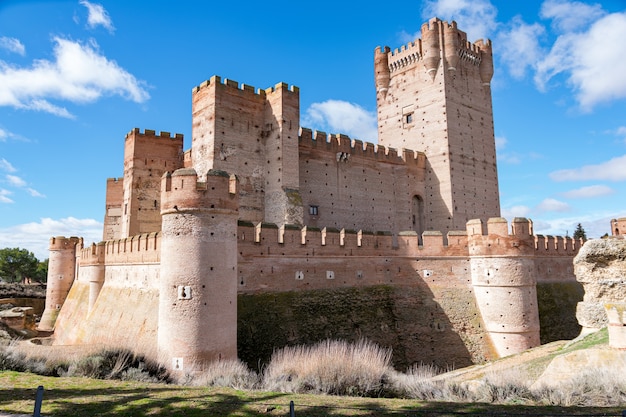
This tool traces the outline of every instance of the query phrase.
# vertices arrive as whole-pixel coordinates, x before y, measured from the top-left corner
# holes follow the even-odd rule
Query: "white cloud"
[[[572,235],[578,223],[580,223],[584,229],[588,238],[598,238],[607,233],[610,234],[610,220],[613,218],[625,217],[626,213],[616,213],[597,212],[584,215],[580,215],[567,217],[562,217],[551,219],[542,219],[533,220],[534,230],[536,234],[565,236],[567,234]]]
[[[531,211],[528,206],[521,205],[511,206],[513,207],[502,208],[502,216],[508,219],[512,219],[516,217],[528,217]]]
[[[28,193],[33,197],[45,198],[45,195],[42,194],[36,190],[31,188],[27,188]]]
[[[50,103],[49,99],[66,100],[75,103],[86,103],[95,101],[104,95],[118,95],[136,102],[145,102],[149,97],[143,82],[138,80],[115,62],[102,55],[95,44],[83,44],[58,37],[54,37],[54,51],[55,61],[35,60],[31,68],[16,68],[0,61],[0,105],[48,112],[63,117],[73,117],[66,109]]]
[[[552,198],[546,198],[535,208],[541,212],[565,212],[570,210],[570,206],[566,203]]]
[[[25,47],[18,39],[2,36],[0,39],[0,49],[5,49],[11,52],[16,53],[23,56],[25,55]]]
[[[546,0],[541,7],[540,16],[545,19],[553,19],[553,25],[557,30],[568,31],[573,31],[579,29],[592,21],[602,17],[605,13],[600,4],[591,5],[576,1],[558,0]]]
[[[12,185],[16,187],[22,187],[26,186],[27,183],[21,178],[17,176],[13,175],[6,175],[6,178],[8,182]]]
[[[607,186],[603,185],[595,185],[583,187],[573,190],[568,191],[561,194],[564,198],[593,198],[605,196],[610,195],[615,193],[615,190]]]
[[[512,76],[519,79],[523,78],[528,68],[532,69],[536,63],[541,59],[544,54],[539,42],[539,38],[545,35],[545,28],[541,25],[537,23],[531,24],[527,24],[516,16],[508,26],[511,29],[500,32],[494,47],[497,49],[496,54],[508,68]]]
[[[107,12],[101,4],[91,3],[85,0],[81,0],[80,4],[84,6],[88,9],[88,17],[87,24],[89,28],[94,28],[100,25],[107,29],[111,33],[115,30],[110,17]]]
[[[422,14],[422,18],[429,19],[436,16],[442,19],[450,21],[455,20],[459,24],[459,28],[468,34],[468,40],[473,41],[488,38],[490,34],[494,33],[497,26],[496,20],[497,10],[489,0],[429,0],[425,2]]]
[[[12,192],[8,190],[4,189],[0,189],[0,203],[14,203],[14,201],[8,197],[8,196],[12,194]]]
[[[323,130],[327,130],[331,133],[340,133],[348,135],[353,139],[359,139],[364,141],[377,142],[377,119],[375,113],[367,110],[356,104],[338,100],[328,100],[320,103],[313,103],[307,110],[303,119],[303,126]]]
[[[495,139],[496,150],[501,151],[499,150],[503,150],[506,146],[508,142],[509,141],[505,138],[507,137],[500,136],[496,136]]]
[[[48,252],[49,238],[55,236],[74,236],[83,237],[86,245],[102,240],[102,223],[92,219],[78,219],[71,217],[60,219],[43,218],[38,222],[33,222],[0,229],[0,240],[5,247],[18,247],[27,249],[33,252],[38,259],[42,260],[49,257]],[[2,194],[0,189],[0,202]]]
[[[11,163],[6,160],[7,159],[2,158],[1,160],[0,158],[0,169],[11,173],[16,172],[16,170]]]
[[[623,155],[602,163],[594,165],[587,165],[580,168],[559,170],[549,174],[550,178],[555,181],[578,181],[593,180],[622,181],[626,181],[626,155]]]
[[[585,111],[590,111],[598,104],[614,100],[626,98],[626,78],[622,75],[626,73],[626,60],[621,58],[626,55],[626,43],[622,41],[626,36],[626,13],[615,13],[604,16],[593,23],[587,32],[574,33],[569,31],[558,37],[547,56],[537,64],[537,72],[535,76],[535,81],[538,87],[543,90],[551,79],[561,73],[567,74],[568,83],[574,91],[580,107]]]

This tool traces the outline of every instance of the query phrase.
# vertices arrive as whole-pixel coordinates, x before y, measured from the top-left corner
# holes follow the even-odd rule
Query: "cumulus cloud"
[[[0,49],[5,49],[11,52],[16,53],[23,56],[25,55],[25,47],[19,39],[2,36],[0,39]]]
[[[552,198],[546,198],[535,208],[541,212],[565,212],[570,210],[570,206],[566,203]]]
[[[576,1],[558,0],[546,0],[541,7],[540,16],[545,19],[552,19],[552,24],[557,30],[566,31],[572,31],[577,30],[586,25],[590,22],[602,17],[605,13],[600,4],[591,5]]]
[[[509,25],[507,30],[499,32],[495,46],[498,49],[496,53],[507,67],[510,73],[513,77],[518,79],[523,78],[528,70],[534,68],[534,65],[543,57],[544,53],[539,41],[540,37],[544,36],[546,32],[544,27],[540,23],[529,24],[525,23],[520,17],[515,17]]]
[[[102,26],[105,28],[111,33],[115,30],[110,17],[108,13],[101,4],[95,3],[90,2],[85,0],[81,0],[80,4],[84,6],[88,9],[88,18],[87,23],[88,27],[93,28],[98,26]]]
[[[488,38],[494,33],[497,26],[496,20],[497,10],[489,0],[429,0],[425,2],[422,14],[423,18],[428,19],[434,16],[450,21],[455,20],[461,25],[461,29],[468,34],[468,40],[473,41]]]
[[[560,195],[566,198],[593,198],[605,196],[610,195],[615,193],[615,190],[607,186],[603,185],[595,185],[583,187],[565,192]]]
[[[555,181],[584,181],[588,180],[609,181],[626,181],[626,154],[602,163],[594,165],[586,165],[580,168],[558,170],[549,174],[550,178]]]
[[[102,223],[92,219],[79,219],[72,217],[59,219],[43,218],[38,222],[33,222],[0,229],[0,239],[6,247],[21,247],[33,252],[38,259],[42,260],[49,257],[48,250],[49,238],[55,236],[74,236],[83,237],[86,245],[102,240]],[[0,202],[2,194],[0,189]]]
[[[84,44],[55,36],[53,52],[55,61],[35,60],[31,68],[18,68],[0,61],[0,105],[47,112],[62,117],[72,117],[69,111],[63,107],[50,103],[50,99],[66,100],[75,103],[85,103],[92,102],[105,95],[117,95],[136,102],[145,102],[149,97],[144,84],[113,61],[108,59],[100,53],[95,43]]]
[[[565,74],[569,86],[574,90],[578,103],[583,111],[590,111],[598,104],[618,99],[626,98],[626,78],[622,75],[626,73],[626,60],[622,59],[626,52],[626,45],[623,41],[626,37],[626,13],[613,13],[597,19],[586,32],[567,32],[558,37],[547,56],[537,64],[537,72],[535,76],[535,81],[539,89],[545,90],[549,81],[558,74]]]
[[[313,103],[307,110],[303,119],[303,126],[326,131],[330,133],[340,133],[348,135],[353,139],[359,139],[364,141],[377,142],[377,121],[376,114],[367,110],[356,104],[338,100],[328,100],[320,103]]]
[[[11,191],[4,189],[0,189],[0,203],[13,203],[14,201],[8,196],[12,194],[12,192]]]

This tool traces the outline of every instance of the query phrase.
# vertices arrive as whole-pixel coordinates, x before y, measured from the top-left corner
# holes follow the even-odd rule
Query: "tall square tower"
[[[500,216],[500,210],[490,81],[493,74],[491,41],[468,42],[466,33],[457,28],[456,22],[449,23],[433,18],[421,28],[421,38],[392,52],[389,47],[375,50],[375,75],[377,102],[379,143],[387,147],[411,149],[424,152],[427,159],[424,195],[413,195],[413,223],[415,231],[434,230],[463,230],[467,221],[474,218],[486,219]]]

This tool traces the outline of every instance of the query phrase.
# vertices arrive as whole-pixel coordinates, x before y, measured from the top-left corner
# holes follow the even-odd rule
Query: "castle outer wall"
[[[389,234],[362,233],[328,229],[282,227],[241,222],[237,228],[237,341],[239,356],[253,366],[269,358],[274,348],[285,345],[312,343],[325,338],[341,338],[355,340],[364,337],[394,349],[394,364],[400,368],[419,362],[458,367],[478,363],[501,356],[485,321],[495,313],[483,311],[474,281],[467,231],[450,233],[445,244],[442,234],[425,234],[422,246],[414,232],[404,233],[395,238]],[[160,274],[161,233],[108,242],[82,249],[77,279],[57,320],[54,344],[89,344],[123,346],[157,358],[157,346]],[[563,303],[561,291],[565,288],[575,293],[571,263],[576,247],[573,240],[529,236],[522,239],[528,243],[527,264],[538,281],[537,288],[549,295],[538,299],[539,320],[548,324],[540,329],[542,342],[556,340],[553,335],[575,337],[580,329],[576,324],[550,323],[550,317],[560,317],[573,310],[578,299]],[[96,258],[102,259],[105,279],[96,301],[90,310],[90,271]],[[498,263],[513,246],[506,246],[515,236],[481,235],[480,239],[491,239],[491,254]],[[533,329],[538,331],[531,344],[538,343],[539,331],[537,322]]]

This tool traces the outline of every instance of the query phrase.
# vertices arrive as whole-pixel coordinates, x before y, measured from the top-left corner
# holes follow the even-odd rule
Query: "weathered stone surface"
[[[626,241],[622,238],[609,238],[607,239],[591,240],[586,242],[574,260],[574,270],[577,280],[582,283],[585,293],[583,300],[577,307],[577,319],[584,328],[598,329],[606,325],[607,319],[604,307],[604,303],[626,302]]]
[[[550,363],[542,375],[537,379],[532,388],[537,388],[542,386],[549,387],[557,387],[589,372],[609,372],[623,375],[626,371],[626,352],[604,348],[594,348],[575,351],[570,353],[558,356]]]

